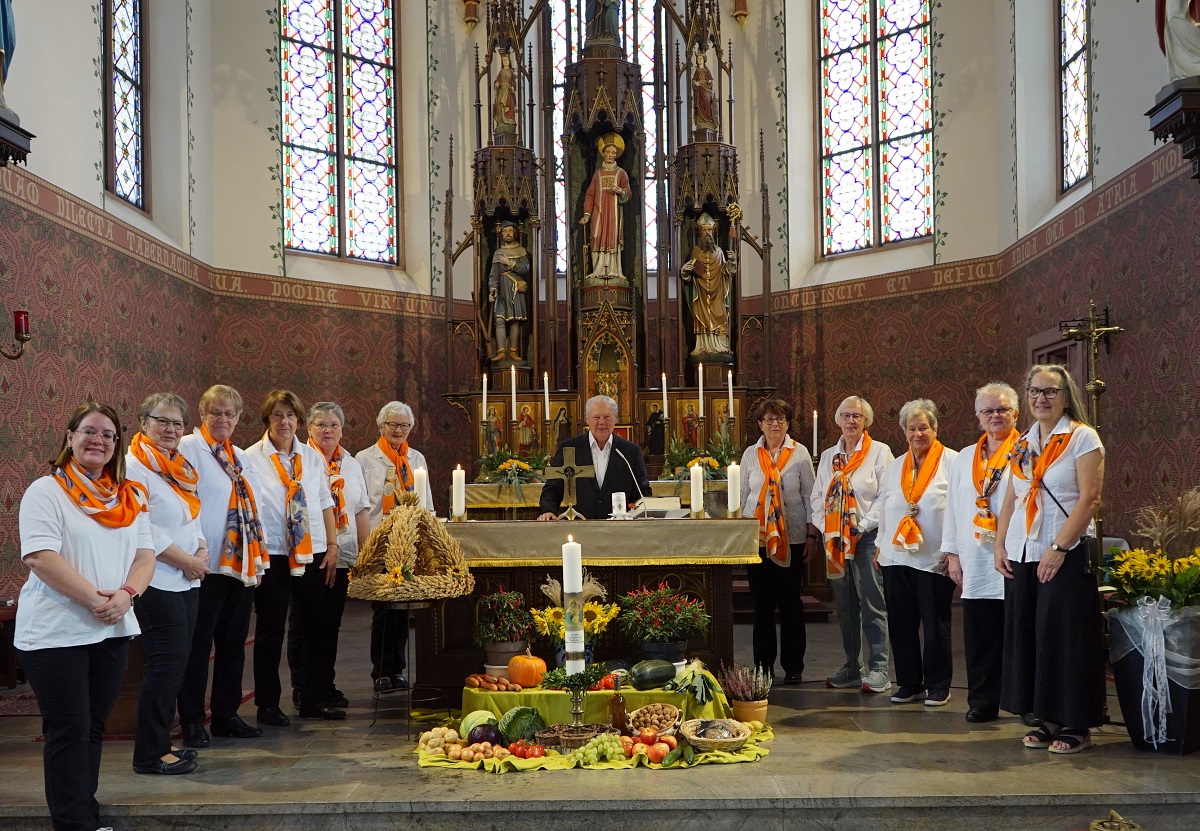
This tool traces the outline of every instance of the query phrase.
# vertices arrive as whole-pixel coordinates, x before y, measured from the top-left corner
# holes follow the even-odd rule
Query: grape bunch
[[[572,751],[569,758],[571,762],[585,765],[593,765],[600,761],[618,761],[626,758],[618,736],[611,733],[605,733],[593,738],[585,745]]]

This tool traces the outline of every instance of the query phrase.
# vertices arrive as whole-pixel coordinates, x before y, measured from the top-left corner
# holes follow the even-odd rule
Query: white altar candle
[[[696,463],[691,466],[690,471],[690,508],[693,513],[698,513],[703,511],[704,505],[704,472],[700,464]]]
[[[727,373],[728,410],[727,417],[731,419],[734,417],[734,402],[733,385],[732,372],[730,369]]]
[[[727,509],[729,514],[732,515],[740,509],[740,466],[735,462],[729,464],[727,470]]]
[[[460,465],[457,465],[454,471],[452,471],[452,506],[451,513],[452,517],[459,517],[465,515],[465,472]]]
[[[704,396],[703,373],[703,365],[701,362],[698,366],[698,371],[697,375],[698,379],[698,390],[699,406],[698,417],[702,419],[704,418]]]
[[[667,377],[665,371],[662,375],[662,413],[664,418],[668,418]]]
[[[544,372],[543,377],[544,407],[544,418],[549,420],[550,405],[548,385],[548,372]]]
[[[422,468],[417,468],[413,470],[414,490],[419,498],[419,505],[425,505],[428,483],[428,473],[426,469]]]
[[[573,536],[569,534],[567,542],[562,545],[563,569],[563,578],[562,589],[564,593],[576,593],[582,591],[582,580],[581,545],[573,541]]]
[[[485,372],[482,376],[482,398],[481,413],[484,419],[487,417],[488,378],[488,376]]]
[[[517,417],[517,385],[516,368],[515,365],[510,368],[510,375],[511,405],[510,420],[515,420]]]
[[[817,423],[818,417],[818,411],[814,408],[813,415],[812,457],[814,461],[818,459],[818,427]]]

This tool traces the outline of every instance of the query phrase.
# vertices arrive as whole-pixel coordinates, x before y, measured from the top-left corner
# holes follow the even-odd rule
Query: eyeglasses
[[[839,415],[839,419],[844,422],[852,422],[856,423],[860,421],[864,420],[865,416],[860,413],[854,413],[844,412]]]
[[[214,409],[208,411],[208,415],[214,418],[223,418],[231,420],[237,419],[241,412],[234,410],[224,410]]]
[[[410,430],[413,425],[409,423],[392,422],[388,421],[389,422],[384,422],[384,426],[393,431]]]
[[[1035,399],[1040,396],[1044,396],[1048,400],[1054,400],[1062,390],[1059,388],[1046,388],[1028,387],[1026,391],[1030,399]]]
[[[987,408],[978,411],[978,414],[987,418],[997,415],[1003,416],[1013,411],[1014,408],[1010,407],[1001,407],[997,408]]]
[[[84,427],[74,431],[90,439],[100,438],[105,444],[114,444],[118,435],[114,431],[106,430],[101,431],[91,427]]]
[[[769,417],[760,418],[760,422],[767,425],[776,425],[789,423],[787,418],[771,416]]]
[[[160,428],[165,429],[172,426],[175,430],[183,430],[186,424],[182,421],[169,419],[153,415],[147,415],[146,418],[156,423]]]
[[[310,426],[312,430],[336,430],[342,428],[339,423],[316,422]]]

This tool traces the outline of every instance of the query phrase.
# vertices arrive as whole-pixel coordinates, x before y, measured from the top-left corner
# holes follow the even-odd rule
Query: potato
[[[440,747],[429,750],[429,754],[433,756],[445,756],[446,754],[445,750]]]
[[[437,749],[444,749],[445,745],[444,739],[440,737],[432,737],[427,744],[427,748],[431,751]]]
[[[448,729],[443,737],[444,741],[448,743],[453,742],[459,741],[460,737],[456,730]]]

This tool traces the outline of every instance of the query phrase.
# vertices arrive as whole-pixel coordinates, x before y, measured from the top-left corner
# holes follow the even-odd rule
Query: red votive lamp
[[[17,340],[27,340],[30,338],[29,329],[29,311],[14,311],[14,332]]]

